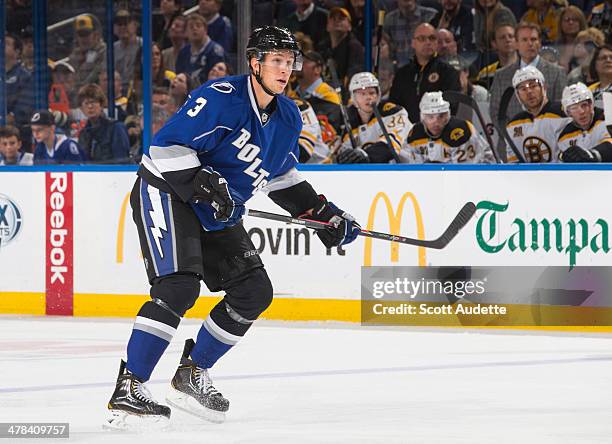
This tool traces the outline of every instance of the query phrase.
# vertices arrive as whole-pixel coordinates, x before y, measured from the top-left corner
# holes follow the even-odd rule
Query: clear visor
[[[301,53],[287,50],[288,51],[277,51],[261,52],[258,60],[260,64],[266,66],[281,70],[298,71],[302,71],[303,59]]]

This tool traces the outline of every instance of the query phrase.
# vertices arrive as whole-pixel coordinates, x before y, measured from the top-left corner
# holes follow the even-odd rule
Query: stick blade
[[[464,228],[474,215],[476,211],[476,205],[472,202],[467,202],[462,208],[446,230],[440,237],[432,242],[430,248],[441,249],[445,247],[454,239],[462,228]]]

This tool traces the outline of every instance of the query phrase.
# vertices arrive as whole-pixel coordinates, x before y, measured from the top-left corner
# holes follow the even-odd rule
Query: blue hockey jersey
[[[34,164],[40,164],[74,163],[79,163],[89,160],[88,156],[82,149],[76,141],[68,138],[62,134],[56,134],[54,141],[54,145],[52,150],[48,150],[44,142],[37,143],[34,150]]]
[[[226,179],[231,196],[237,204],[243,204],[257,191],[265,187],[268,192],[294,185],[302,181],[295,167],[298,163],[299,153],[298,141],[302,126],[301,114],[292,100],[284,96],[278,96],[272,103],[273,107],[270,114],[259,111],[249,74],[210,81],[191,92],[187,101],[154,136],[150,147],[145,150],[138,174],[151,185],[167,192],[173,192],[186,202],[190,201],[194,193],[193,182],[194,176],[202,166],[210,167]],[[206,230],[220,230],[227,224],[215,221],[213,208],[207,203],[191,204]]]

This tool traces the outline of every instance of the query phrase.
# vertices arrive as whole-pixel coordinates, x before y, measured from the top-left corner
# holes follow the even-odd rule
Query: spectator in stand
[[[560,11],[552,0],[532,0],[531,6],[523,16],[520,21],[534,23],[540,27],[542,36],[542,43],[545,45],[556,42],[559,34],[559,17]]]
[[[439,28],[437,32],[438,47],[437,52],[439,56],[444,58],[444,60],[448,60],[452,58],[456,58],[458,54],[458,48],[457,43],[453,34],[448,30],[443,28]]]
[[[223,47],[209,37],[207,33],[207,24],[203,16],[197,13],[190,13],[187,18],[187,35],[189,43],[180,51],[176,63],[176,73],[185,73],[193,78],[193,80],[199,84],[203,83],[206,79],[211,68],[219,61],[225,61],[225,53]]]
[[[170,87],[170,93],[172,101],[172,115],[181,106],[185,103],[189,93],[196,87],[191,77],[183,73],[179,73],[172,81]]]
[[[32,74],[34,70],[34,52],[33,33],[33,29],[31,25],[27,25],[25,29],[22,29],[19,35],[22,41],[23,48],[22,51],[21,60],[24,67],[26,69]]]
[[[26,125],[34,107],[33,86],[32,75],[24,68],[20,60],[22,49],[22,44],[20,39],[16,36],[8,33],[5,37],[5,45],[4,50],[6,75],[5,79],[7,122],[20,127]]]
[[[89,84],[80,89],[78,95],[78,103],[87,120],[86,125],[80,130],[78,141],[93,162],[104,163],[123,163],[128,161],[129,155],[129,141],[126,128],[123,123],[106,117],[103,110],[107,103],[106,96],[98,84]]]
[[[22,144],[19,130],[13,126],[7,126],[5,127],[0,127],[0,166],[14,165],[27,166],[33,165],[33,154],[28,152],[24,152],[21,150]]]
[[[64,61],[59,61],[52,64],[52,82],[48,96],[49,108],[51,110],[56,110],[68,114],[70,113],[76,98],[74,95],[75,71],[73,67],[68,63]]]
[[[575,6],[568,6],[562,10],[559,16],[558,28],[559,30],[556,46],[560,54],[560,64],[568,73],[578,65],[574,58],[574,48],[576,44],[576,38],[578,33],[586,29],[587,25],[586,19],[582,11]]]
[[[597,47],[602,47],[605,43],[605,36],[602,31],[592,27],[590,27],[585,30],[580,32],[576,37],[574,49],[574,63],[579,65],[571,71],[568,76],[568,84],[572,84],[580,82],[589,85],[596,81],[591,77],[589,68],[592,56]]]
[[[385,16],[383,28],[384,32],[389,35],[394,45],[395,53],[393,56],[399,68],[409,63],[414,54],[414,51],[410,43],[417,26],[422,23],[428,23],[433,20],[437,12],[435,9],[425,7],[418,5],[416,0],[397,0],[397,8]]]
[[[186,36],[186,17],[182,15],[178,15],[173,18],[167,35],[172,46],[162,49],[162,57],[164,66],[171,71],[175,71],[176,60],[181,49],[185,46],[187,41]]]
[[[211,39],[221,45],[226,53],[232,52],[234,34],[232,23],[228,17],[220,15],[219,11],[220,11],[223,1],[224,0],[199,0],[199,14],[203,16],[207,23],[208,35]]]
[[[121,91],[122,87],[121,76],[118,71],[114,71],[114,91],[113,89],[115,108],[115,114],[114,118],[119,121],[124,121],[128,115],[127,111],[128,99]],[[108,88],[107,70],[103,70],[100,74],[100,86],[105,95],[107,94]],[[106,115],[109,115],[106,107],[104,111]]]
[[[6,17],[9,18],[6,22],[6,31],[11,34],[17,35],[32,22],[32,5],[30,0],[8,0],[7,4]]]
[[[300,47],[302,51],[303,52],[314,51],[315,49],[314,44],[310,36],[309,36],[304,33],[299,31],[294,33],[294,36]]]
[[[390,91],[391,89],[395,74],[395,67],[392,62],[383,60],[380,65],[379,70],[378,76],[381,92],[381,99],[389,100]]]
[[[496,72],[491,89],[490,113],[493,122],[497,122],[501,98],[507,88],[512,87],[512,79],[517,69],[529,66],[535,66],[544,76],[546,83],[547,97],[552,102],[561,100],[562,92],[567,83],[566,74],[560,66],[551,64],[538,55],[541,48],[540,28],[536,25],[528,22],[521,22],[515,30],[518,46],[519,60]],[[513,116],[521,112],[521,106],[514,95],[507,108],[507,116]]]
[[[474,37],[473,16],[470,8],[462,3],[462,0],[441,0],[442,10],[432,19],[431,24],[438,29],[447,29],[454,37],[459,52],[471,51],[475,48],[474,43]]]
[[[160,10],[161,14],[157,14],[153,16],[153,39],[162,49],[169,48],[172,44],[170,37],[168,35],[174,18],[180,15],[182,6],[180,0],[160,0]]]
[[[501,4],[500,0],[476,0],[475,8],[474,29],[475,42],[478,49],[482,51],[490,51],[490,36],[493,30],[497,29],[500,24],[511,24],[516,28],[516,18],[510,9]]]
[[[224,77],[233,75],[233,71],[231,67],[225,62],[219,62],[213,66],[209,72],[208,79],[206,80],[212,80]]]
[[[421,23],[414,31],[412,45],[415,54],[412,61],[397,71],[390,92],[390,100],[395,103],[404,107],[408,112],[411,123],[420,121],[419,104],[424,92],[455,90],[460,92],[461,88],[458,71],[439,59],[437,55],[437,37],[435,28],[427,23]]]
[[[143,117],[134,116],[130,116],[128,131],[130,136],[130,160],[134,163],[140,163],[142,156],[142,134],[144,127],[144,121]],[[153,104],[151,111],[151,126],[152,134],[155,134],[165,123],[171,116],[172,114],[168,113],[165,107],[155,104]]]
[[[316,6],[314,0],[293,0],[297,9],[285,18],[279,21],[279,25],[288,29],[293,33],[301,32],[310,37],[316,47],[326,36],[326,27],[328,15],[327,10]]]
[[[604,33],[606,42],[608,43],[612,43],[612,0],[601,0],[592,9],[589,18],[589,26],[599,29]]]
[[[152,104],[163,108],[167,110],[171,110],[171,99],[170,94],[168,88],[158,87],[154,87],[152,93]]]
[[[364,48],[352,33],[351,20],[349,12],[344,8],[337,7],[330,10],[326,27],[329,36],[322,40],[317,47],[317,52],[322,55],[325,60],[332,59],[334,60],[339,80],[342,85],[332,85],[344,87],[349,78],[355,73],[363,71],[364,61]]]
[[[142,38],[137,35],[138,27],[138,22],[137,18],[131,15],[129,11],[122,9],[115,14],[114,23],[114,32],[118,39],[114,44],[114,55],[115,69],[120,73],[122,80],[122,90],[126,95],[135,78],[135,67],[138,60],[139,62],[138,54],[142,47]]]
[[[100,23],[96,17],[90,14],[81,14],[75,20],[76,44],[69,57],[69,64],[74,67],[76,73],[75,86],[77,90],[84,85],[90,83],[95,83],[99,81],[99,73],[106,67],[106,45],[101,37],[101,32]]]
[[[34,164],[43,164],[74,163],[82,163],[88,160],[88,156],[77,142],[69,138],[65,135],[56,133],[55,120],[53,114],[46,110],[38,110],[31,116],[30,123],[33,137],[36,142],[34,150]]]
[[[153,86],[163,87],[168,88],[170,85],[170,83],[176,76],[175,72],[168,69],[164,66],[161,50],[158,44],[154,42],[152,45],[152,60],[151,58]]]
[[[601,107],[602,96],[604,92],[612,92],[612,45],[606,43],[605,45],[595,50],[589,67],[591,78],[595,79],[595,82],[588,87],[593,93],[596,104]]]
[[[510,24],[500,23],[495,29],[492,35],[491,46],[496,52],[497,56],[497,60],[487,65],[479,71],[476,77],[476,82],[489,89],[492,83],[495,73],[504,67],[518,62],[517,45],[514,26]]]
[[[350,13],[353,32],[359,42],[365,47],[365,0],[345,0],[345,7]],[[377,18],[372,10],[371,21],[370,20],[373,35]]]

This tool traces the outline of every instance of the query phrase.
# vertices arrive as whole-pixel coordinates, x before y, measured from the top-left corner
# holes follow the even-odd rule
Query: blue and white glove
[[[360,225],[356,222],[354,217],[340,209],[332,203],[328,201],[323,195],[319,195],[320,203],[313,210],[311,215],[305,214],[299,217],[308,219],[331,223],[332,225],[323,230],[317,230],[316,233],[324,245],[328,248],[351,243],[356,239],[361,229]]]
[[[236,204],[232,198],[228,188],[227,181],[217,172],[208,167],[203,167],[196,175],[194,181],[195,192],[193,197],[194,203],[205,202],[210,204],[215,210],[214,216],[217,221],[233,224],[237,223],[244,215],[245,209],[244,205]]]

